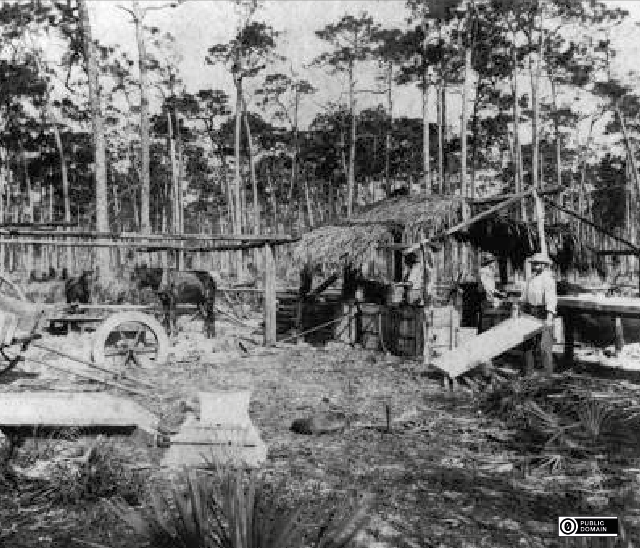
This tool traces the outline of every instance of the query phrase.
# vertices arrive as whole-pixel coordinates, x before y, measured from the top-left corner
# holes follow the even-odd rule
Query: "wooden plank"
[[[270,245],[264,245],[264,322],[265,326],[264,337],[264,342],[265,346],[270,346],[275,345],[277,329],[276,314],[277,309],[276,300],[276,274],[274,254],[274,248]]]
[[[157,432],[159,421],[153,414],[131,400],[103,393],[76,393],[24,392],[17,393],[4,393],[0,399],[0,426],[25,427],[29,426],[60,427],[82,426],[87,427],[137,427],[152,434]]]
[[[626,297],[599,297],[587,294],[575,296],[564,296],[558,297],[558,312],[562,315],[568,315],[573,311],[577,310],[586,313],[615,315],[640,317],[640,298]]]
[[[99,322],[103,321],[106,317],[100,317],[88,316],[79,314],[77,315],[70,315],[49,317],[48,320],[50,323],[59,322],[80,323],[93,322]]]
[[[449,377],[453,379],[517,346],[541,333],[545,327],[544,322],[528,316],[507,319],[497,326],[471,339],[454,349],[445,353],[433,362],[434,366],[448,374]]]

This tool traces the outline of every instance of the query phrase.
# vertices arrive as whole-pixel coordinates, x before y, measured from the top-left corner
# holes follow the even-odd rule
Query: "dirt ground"
[[[264,471],[275,480],[284,479],[296,504],[313,506],[315,500],[333,494],[375,494],[375,515],[360,545],[371,547],[415,546],[420,547],[547,547],[580,545],[560,543],[557,534],[557,516],[584,515],[564,491],[545,488],[539,474],[525,474],[521,460],[503,449],[504,423],[481,415],[474,394],[464,390],[454,393],[442,390],[442,379],[416,362],[332,343],[322,348],[300,345],[268,350],[250,345],[248,356],[237,347],[238,336],[260,339],[246,330],[221,321],[216,342],[206,341],[199,332],[202,324],[195,322],[180,335],[169,364],[161,368],[133,372],[140,378],[155,383],[154,398],[135,396],[135,400],[161,416],[164,421],[175,426],[183,419],[180,402],[208,390],[250,388],[253,392],[249,414],[269,449]],[[33,482],[18,480],[17,484],[0,483],[0,547],[67,547],[82,546],[131,548],[143,545],[99,500],[75,505],[49,502],[46,497],[24,497],[35,490]],[[26,363],[16,373],[0,377],[0,391],[39,389],[105,390],[102,386],[49,370],[45,366]],[[148,475],[146,485],[166,485],[169,471],[157,467],[163,450],[149,448],[137,439],[119,436],[113,442],[129,466]],[[289,430],[292,420],[325,410],[340,410],[350,419],[350,427],[342,434],[316,436],[297,435]],[[29,456],[48,448],[48,459],[61,449],[81,442],[49,438],[25,443],[13,460],[25,467]],[[66,337],[46,337],[45,343],[88,357],[90,335],[72,334]],[[617,508],[611,500],[606,508],[592,508],[596,515],[624,515],[637,524],[638,506]],[[391,431],[386,433],[385,404],[391,408]],[[32,349],[28,355],[47,358]]]

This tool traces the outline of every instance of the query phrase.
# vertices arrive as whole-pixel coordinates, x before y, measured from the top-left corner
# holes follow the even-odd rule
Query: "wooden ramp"
[[[489,330],[467,341],[460,346],[445,353],[434,361],[433,365],[444,372],[451,378],[455,378],[517,346],[541,333],[544,328],[544,322],[530,316],[523,316],[506,320]]]

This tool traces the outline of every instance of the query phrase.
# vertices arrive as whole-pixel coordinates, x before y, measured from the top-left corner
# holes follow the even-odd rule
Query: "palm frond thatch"
[[[436,234],[451,224],[460,221],[462,201],[456,197],[428,196],[403,196],[382,201],[364,208],[350,219],[335,225],[321,227],[303,235],[294,247],[293,254],[296,266],[303,266],[311,257],[314,262],[323,264],[330,268],[336,269],[347,264],[358,267],[366,260],[369,251],[381,245],[393,242],[395,233],[411,233]]]

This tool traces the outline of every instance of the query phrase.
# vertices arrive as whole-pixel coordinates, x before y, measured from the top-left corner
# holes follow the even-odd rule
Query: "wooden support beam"
[[[544,209],[543,204],[535,188],[532,191],[532,195],[534,200],[539,240],[540,238],[540,252],[547,256],[547,246],[546,241],[545,228]]]
[[[635,250],[631,249],[627,249],[623,250],[619,249],[602,249],[600,250],[594,250],[598,255],[607,256],[638,256],[639,252]]]
[[[170,243],[138,242],[130,242],[117,239],[110,241],[84,240],[82,241],[75,240],[54,241],[42,238],[4,238],[0,236],[0,244],[13,245],[47,245],[55,247],[68,247],[75,248],[79,247],[98,248],[122,248],[122,247],[134,249],[145,252],[152,252],[156,253],[168,250],[177,250],[187,252],[214,252],[235,250],[250,249],[264,246],[265,242],[256,240],[244,242],[238,240],[226,242],[216,241],[219,243],[212,243],[205,246],[189,247],[185,247],[179,242]],[[272,242],[271,245],[277,245]]]
[[[285,243],[296,242],[300,238],[282,235],[272,236],[268,235],[228,234],[213,235],[199,234],[186,234],[182,235],[170,234],[155,234],[143,235],[127,233],[119,233],[88,231],[71,231],[62,233],[54,230],[37,230],[0,228],[0,235],[7,236],[55,237],[86,238],[132,241],[140,240],[145,241],[159,241],[163,242],[172,241],[226,241],[257,242],[263,244],[270,243],[275,245]]]
[[[509,192],[509,194],[503,194],[495,196],[488,197],[469,200],[469,202],[472,206],[479,205],[489,204],[493,203],[502,202],[517,195]],[[563,190],[563,187],[557,186],[549,187],[544,189],[538,190],[538,195],[543,196],[557,194]]]
[[[629,241],[616,235],[577,213],[569,209],[559,205],[545,198],[543,199],[548,205],[566,213],[571,216],[588,225],[593,227],[600,232],[616,241],[624,244],[633,249],[636,253],[640,254],[640,247]]]
[[[276,272],[273,246],[268,244],[264,246],[264,342],[265,346],[271,346],[276,345]]]

